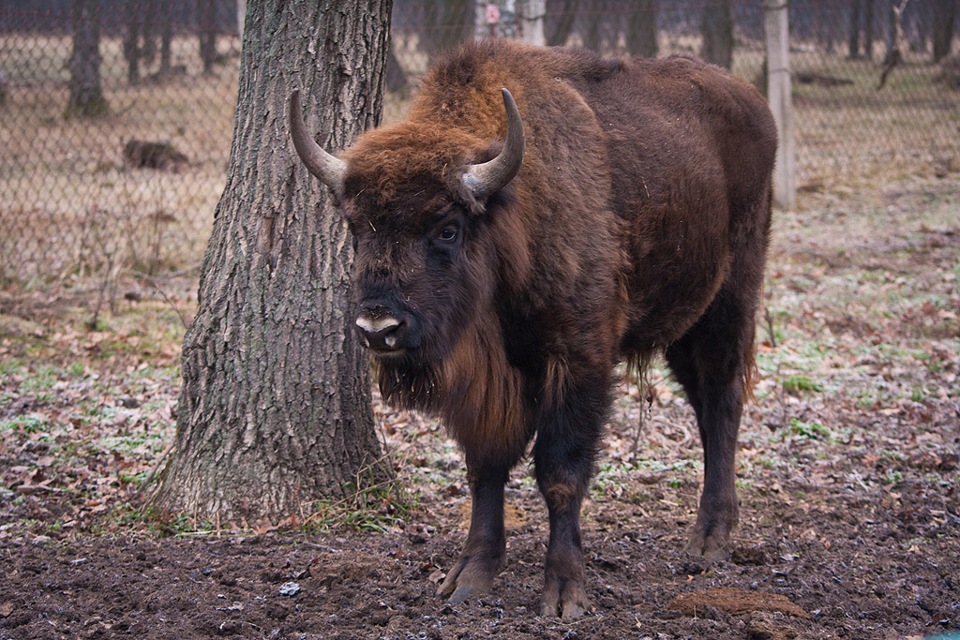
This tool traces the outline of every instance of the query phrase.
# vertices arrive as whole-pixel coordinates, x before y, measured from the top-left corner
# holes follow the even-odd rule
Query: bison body
[[[743,401],[752,367],[753,336],[769,233],[776,130],[765,101],[752,86],[715,67],[690,59],[608,61],[586,51],[535,48],[506,40],[469,44],[435,66],[427,75],[406,121],[364,134],[340,159],[325,153],[304,132],[295,95],[290,116],[297,147],[309,168],[332,188],[352,232],[355,245],[354,279],[358,333],[377,359],[380,389],[388,402],[438,413],[464,450],[472,494],[472,522],[462,554],[439,589],[454,602],[488,589],[504,561],[503,486],[532,439],[537,482],[547,504],[550,522],[542,613],[578,616],[586,606],[579,517],[610,399],[614,364],[624,360],[640,365],[661,352],[695,409],[705,456],[704,491],[687,550],[708,556],[721,554],[737,518],[733,458]]]

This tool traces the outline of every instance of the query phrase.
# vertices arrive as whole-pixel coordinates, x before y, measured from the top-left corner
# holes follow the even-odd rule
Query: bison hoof
[[[724,526],[703,527],[698,523],[690,537],[685,549],[688,554],[705,557],[710,560],[726,560],[730,554],[728,549],[730,529]]]
[[[579,580],[571,579],[563,580],[557,579],[549,582],[545,586],[541,607],[540,615],[544,617],[560,617],[565,621],[577,619],[588,609],[589,604],[583,585]]]
[[[502,563],[502,559],[491,559],[485,561],[475,556],[471,557],[461,557],[447,575],[437,592],[438,597],[447,598],[449,604],[456,605],[477,594],[490,592],[494,578]]]

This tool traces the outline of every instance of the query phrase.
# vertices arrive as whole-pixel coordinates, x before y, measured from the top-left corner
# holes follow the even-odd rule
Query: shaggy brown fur
[[[537,479],[548,506],[551,530],[545,572],[543,613],[575,617],[586,608],[579,516],[609,401],[613,365],[620,359],[640,363],[662,352],[695,409],[705,452],[704,494],[688,549],[697,554],[720,555],[738,516],[734,482],[734,452],[744,396],[753,366],[754,323],[768,242],[776,129],[763,99],[750,85],[717,68],[689,59],[610,61],[585,51],[537,48],[502,40],[468,45],[439,62],[426,77],[406,122],[366,134],[344,156],[347,166],[340,201],[356,242],[355,281],[358,307],[375,319],[387,314],[399,323],[393,334],[397,349],[379,353],[379,383],[388,402],[439,413],[465,452],[473,496],[473,519],[464,550],[439,591],[456,603],[489,587],[504,560],[503,486],[532,437]],[[522,168],[509,185],[479,202],[459,179],[468,166],[497,156],[506,129],[501,87],[516,98],[527,138]]]

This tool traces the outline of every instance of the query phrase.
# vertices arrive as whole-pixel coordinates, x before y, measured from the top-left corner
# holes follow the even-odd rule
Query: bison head
[[[362,342],[377,358],[435,363],[447,354],[471,319],[477,303],[490,294],[492,267],[483,263],[491,258],[491,252],[483,247],[484,226],[490,224],[488,210],[519,171],[524,157],[524,130],[516,103],[507,89],[501,91],[506,114],[506,135],[502,147],[482,141],[470,133],[435,123],[409,122],[365,135],[342,159],[325,152],[308,133],[302,119],[298,92],[293,92],[290,102],[290,125],[295,148],[308,170],[334,192],[351,232],[355,251],[353,274],[356,303],[355,327]]]

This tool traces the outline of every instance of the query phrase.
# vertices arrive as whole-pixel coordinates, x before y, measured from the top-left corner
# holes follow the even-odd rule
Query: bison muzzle
[[[753,369],[754,330],[769,236],[776,129],[764,100],[752,86],[718,68],[691,59],[607,60],[582,50],[538,48],[501,40],[468,44],[436,64],[426,76],[405,122],[368,132],[338,158],[323,150],[305,129],[296,92],[290,100],[290,122],[295,148],[309,170],[329,187],[352,233],[355,253],[353,271],[357,335],[378,361],[378,383],[387,402],[439,414],[464,453],[472,495],[472,520],[463,550],[438,591],[455,603],[490,588],[505,559],[504,485],[531,440],[537,482],[548,508],[550,530],[541,613],[574,619],[588,607],[579,519],[610,400],[617,362],[640,368],[661,352],[695,411],[704,451],[704,483],[698,514],[686,550],[708,556],[723,556],[738,517],[734,457],[742,407]]]

